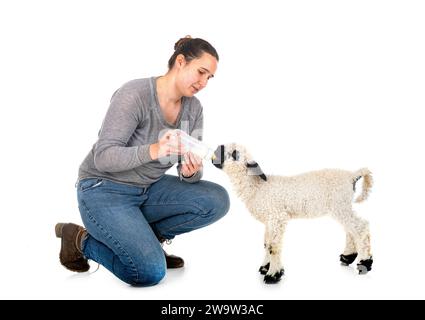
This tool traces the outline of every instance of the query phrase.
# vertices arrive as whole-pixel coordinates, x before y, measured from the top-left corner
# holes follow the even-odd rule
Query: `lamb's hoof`
[[[282,268],[281,270],[272,275],[270,275],[266,274],[264,278],[264,282],[267,284],[274,284],[280,281],[282,277],[284,274],[284,269]]]
[[[371,256],[370,258],[365,260],[361,260],[357,265],[357,269],[358,269],[360,275],[367,274],[370,270],[371,272],[373,260]]]
[[[260,267],[259,270],[260,274],[264,275],[267,274],[268,271],[270,266],[270,263],[268,263],[265,265]]]
[[[356,253],[351,253],[353,254],[346,255],[342,254],[340,255],[340,259],[341,265],[346,266],[351,265],[349,264],[353,263],[356,258],[358,254]]]

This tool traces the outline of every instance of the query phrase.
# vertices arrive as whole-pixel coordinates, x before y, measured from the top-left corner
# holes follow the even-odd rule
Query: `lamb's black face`
[[[227,146],[222,145],[218,146],[214,153],[215,157],[212,161],[212,164],[219,169],[223,169],[225,164],[227,166],[231,165],[242,166],[246,168],[247,175],[252,176],[257,176],[263,180],[267,182],[267,178],[262,171],[258,163],[249,158],[246,160],[246,151],[243,147],[232,144],[225,145]]]
[[[224,145],[219,145],[221,146],[218,146],[214,153],[215,157],[216,158],[212,160],[213,165],[218,168],[221,169],[223,168],[223,164],[225,160],[225,149]]]
[[[224,145],[220,145],[216,150],[214,153],[215,157],[216,158],[212,160],[213,165],[220,169],[223,169],[223,165],[225,161],[229,159],[229,160],[238,161],[240,158],[240,152],[234,149],[232,150],[226,150],[225,146]]]

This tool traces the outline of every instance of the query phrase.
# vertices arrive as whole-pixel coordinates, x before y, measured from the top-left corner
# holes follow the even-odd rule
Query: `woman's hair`
[[[193,38],[189,35],[185,37],[180,39],[175,43],[174,48],[175,51],[168,61],[168,66],[170,70],[173,67],[177,56],[181,53],[185,58],[186,62],[190,62],[192,60],[196,58],[200,58],[204,52],[209,54],[216,58],[218,62],[219,57],[217,52],[213,46],[205,40],[198,38]]]

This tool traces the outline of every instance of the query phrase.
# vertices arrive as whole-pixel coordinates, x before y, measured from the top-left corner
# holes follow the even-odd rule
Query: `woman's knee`
[[[130,272],[120,279],[133,286],[152,286],[157,284],[165,277],[166,273],[166,269],[165,264],[146,264],[150,267],[146,268],[137,268],[140,269],[136,272]]]
[[[131,285],[136,286],[152,286],[157,284],[165,277],[166,273],[166,272],[165,268],[163,268],[159,270],[158,269],[149,271],[140,279],[133,284]]]
[[[160,282],[166,276],[166,262],[164,253],[158,242],[158,246],[153,246],[142,248],[136,251],[132,251],[132,255],[125,258],[122,255],[120,258],[115,257],[117,264],[114,264],[113,271],[115,275],[116,275],[125,282],[133,286],[151,286]]]
[[[229,195],[225,188],[212,182],[207,195],[205,198],[205,211],[212,215],[214,220],[218,220],[226,215],[227,212],[229,211],[230,203]]]

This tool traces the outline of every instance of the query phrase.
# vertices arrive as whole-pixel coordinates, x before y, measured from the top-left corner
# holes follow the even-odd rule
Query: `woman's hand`
[[[202,168],[202,159],[194,154],[190,152],[188,152],[184,154],[184,160],[182,163],[181,170],[181,174],[185,177],[189,177],[193,175],[197,172]]]
[[[181,144],[178,131],[173,130],[169,130],[161,137],[157,143],[151,144],[149,150],[151,158],[155,160],[159,158],[168,156],[173,155],[181,155],[185,153],[184,146]]]

